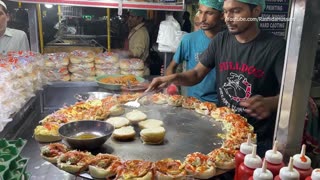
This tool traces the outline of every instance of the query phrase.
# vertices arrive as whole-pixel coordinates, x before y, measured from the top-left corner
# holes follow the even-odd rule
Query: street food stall
[[[14,112],[8,110],[12,122],[2,123],[5,127],[0,133],[0,137],[10,140],[21,138],[28,140],[21,151],[21,156],[29,158],[27,165],[25,176],[31,179],[70,179],[74,178],[81,179],[93,179],[88,172],[75,173],[71,174],[61,170],[55,165],[43,159],[40,155],[40,149],[48,143],[38,143],[34,138],[34,131],[40,121],[61,109],[76,106],[79,99],[74,95],[92,92],[111,92],[113,99],[124,96],[121,90],[109,86],[105,87],[92,81],[86,81],[65,82],[61,81],[48,83],[36,70],[45,65],[45,61],[38,63],[34,59],[42,59],[43,55],[36,53],[19,55],[19,57],[30,58],[26,60],[29,69],[25,69],[14,77],[19,78],[26,75],[26,79],[19,80],[19,84],[10,87],[20,90],[14,100],[23,95],[25,100],[19,107],[9,104],[15,108]],[[320,7],[320,3],[313,1],[304,1],[292,0],[290,6],[291,12],[290,17],[294,17],[294,21],[289,21],[287,31],[287,45],[284,70],[274,138],[279,142],[279,149],[285,156],[286,163],[290,156],[300,151],[303,121],[307,105],[307,100],[311,87],[311,76],[316,49],[319,30],[319,23],[313,20],[320,17],[317,11]],[[136,159],[156,162],[161,159],[171,158],[183,161],[187,155],[194,152],[209,153],[213,150],[220,148],[224,141],[220,138],[226,132],[224,125],[211,117],[197,113],[193,110],[176,107],[167,104],[145,103],[139,102],[144,105],[138,108],[150,119],[162,120],[167,133],[160,145],[146,145],[139,137],[138,132],[133,141],[117,141],[111,138],[100,148],[95,150],[91,154],[106,153],[118,156],[124,161]],[[120,14],[122,9],[137,9],[182,11],[185,7],[184,1],[180,2],[168,2],[164,1],[152,2],[81,0],[77,1],[51,0],[41,0],[36,3],[51,3],[59,5],[85,6],[105,8],[117,8]],[[59,51],[52,47],[44,48],[41,23],[37,19],[42,19],[39,15],[40,5],[28,0],[22,0],[21,3],[27,3],[29,18],[31,49],[35,52],[55,52]],[[130,89],[129,94],[133,95],[124,102],[135,100],[144,88],[137,91]],[[108,29],[107,38],[107,52],[111,52],[111,40],[110,29]],[[224,174],[230,170],[221,170],[216,171],[216,176]],[[23,80],[31,82],[32,86],[24,86]],[[15,81],[9,72],[5,77]],[[124,111],[128,113],[133,110],[127,106]],[[135,131],[139,132],[139,126],[133,125]],[[125,82],[126,86],[130,88],[132,84]],[[145,80],[151,80],[153,77],[144,77]],[[38,77],[41,81],[37,81],[32,77]],[[77,46],[69,51],[78,50]],[[309,59],[309,63],[305,63],[305,59]],[[103,50],[98,48],[96,53]],[[30,92],[24,90],[32,88]],[[58,56],[63,59],[64,55]]]

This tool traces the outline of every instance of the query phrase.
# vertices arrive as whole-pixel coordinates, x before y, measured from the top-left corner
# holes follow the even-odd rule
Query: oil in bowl
[[[73,136],[71,136],[71,138],[76,139],[83,140],[88,139],[92,139],[97,138],[102,136],[102,135],[98,133],[88,132],[83,132],[76,134]]]
[[[101,147],[113,133],[114,127],[110,124],[106,122],[102,121],[90,120],[82,120],[80,121],[75,121],[67,123],[61,126],[58,130],[58,131],[61,137],[62,136],[64,141],[68,143],[68,144],[72,149],[87,150],[92,150]]]

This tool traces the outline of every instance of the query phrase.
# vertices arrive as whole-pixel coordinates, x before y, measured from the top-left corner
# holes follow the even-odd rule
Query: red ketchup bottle
[[[290,157],[290,161],[289,162],[288,167],[284,167],[280,169],[279,175],[278,175],[273,179],[276,180],[298,180],[300,179],[300,175],[298,171],[297,170],[293,168],[293,159],[294,158]]]
[[[260,168],[262,166],[262,162],[261,158],[257,155],[256,156],[256,151],[257,145],[254,144],[252,149],[252,153],[251,154],[247,154],[244,159],[244,162],[240,164],[239,168],[238,166],[237,174],[238,180],[247,180],[252,176],[254,171],[256,168]]]
[[[267,169],[267,163],[265,159],[262,164],[262,168],[258,168],[254,170],[253,176],[250,177],[249,180],[273,180],[273,175],[271,171]]]
[[[320,170],[318,167],[316,170],[315,168],[312,172],[311,176],[309,176],[304,180],[320,180]]]
[[[293,156],[293,165],[295,169],[299,172],[300,176],[300,180],[305,180],[305,178],[311,175],[313,168],[312,170],[311,163],[311,159],[307,156],[305,154],[306,148],[305,144],[303,144],[301,149],[301,153]]]
[[[268,171],[269,169],[272,173],[274,177],[278,175],[281,168],[285,166],[284,162],[283,161],[283,154],[278,151],[277,150],[277,146],[278,142],[276,141],[275,140],[272,150],[268,150],[265,154],[265,159],[267,163]]]
[[[234,180],[238,180],[237,171],[238,168],[242,162],[244,162],[245,155],[250,154],[252,151],[253,144],[251,142],[251,134],[249,133],[248,135],[247,142],[242,143],[240,146],[240,151],[238,151],[235,155],[235,166],[236,164],[235,173]]]

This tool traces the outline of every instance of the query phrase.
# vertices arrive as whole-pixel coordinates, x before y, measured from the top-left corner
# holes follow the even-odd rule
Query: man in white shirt
[[[0,54],[5,54],[10,51],[29,50],[30,50],[28,39],[26,33],[20,30],[13,29],[9,28],[7,28],[7,22],[9,21],[9,17],[7,8],[6,4],[2,1],[0,0]]]

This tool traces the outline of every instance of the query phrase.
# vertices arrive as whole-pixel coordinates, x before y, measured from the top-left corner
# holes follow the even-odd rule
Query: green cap
[[[129,13],[135,16],[140,16],[146,19],[147,17],[147,11],[145,10],[140,10],[132,9],[134,10],[130,10]]]
[[[199,4],[215,9],[222,12],[223,10],[223,0],[199,0]]]
[[[236,0],[243,3],[251,4],[259,6],[261,6],[262,10],[262,13],[264,11],[266,6],[265,1],[266,0]],[[220,0],[218,1],[222,2],[225,0]]]

